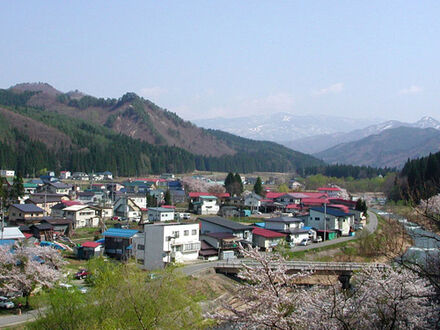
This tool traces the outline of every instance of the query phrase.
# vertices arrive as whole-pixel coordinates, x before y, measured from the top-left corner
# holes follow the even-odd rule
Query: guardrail
[[[293,261],[286,261],[285,265],[288,270],[309,271],[307,270],[318,271],[355,271],[360,270],[364,268],[373,266],[381,269],[385,267],[385,264],[373,263],[337,262],[315,262]],[[242,260],[227,260],[217,262],[215,268],[220,269],[242,268],[244,264],[251,267],[259,267],[262,265],[259,263],[254,261]],[[275,267],[278,265],[274,262],[273,267]]]

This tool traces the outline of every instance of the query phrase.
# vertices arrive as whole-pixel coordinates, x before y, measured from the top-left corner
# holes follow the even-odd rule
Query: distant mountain
[[[280,143],[292,149],[311,154],[318,153],[341,143],[345,143],[359,140],[370,135],[378,134],[386,130],[401,127],[428,128],[432,128],[440,130],[440,122],[431,117],[426,116],[414,123],[408,123],[392,120],[380,123],[363,128],[344,133],[339,132],[331,134],[325,134],[302,138],[292,141],[285,141]]]
[[[195,170],[247,172],[260,171],[294,171],[310,166],[323,164],[319,159],[292,150],[273,142],[251,140],[219,131],[200,128],[170,112],[132,93],[128,93],[117,99],[96,98],[77,91],[63,93],[45,83],[20,84],[8,89],[0,89],[0,167],[19,170],[23,174],[31,174],[43,168],[55,170],[68,169],[75,171],[98,171],[109,170],[120,176],[128,176],[152,173],[171,172],[181,173]]]
[[[290,141],[298,139],[317,135],[347,132],[354,129],[362,128],[368,125],[377,124],[380,120],[371,119],[365,120],[325,115],[320,116],[304,115],[298,115],[290,113],[268,113],[270,114],[250,116],[237,118],[219,118],[195,120],[194,122],[199,126],[207,128],[220,130],[251,139],[275,141]]]
[[[378,134],[371,135],[356,141],[343,143],[323,151],[313,154],[317,157],[329,163],[336,163],[358,165],[366,165],[378,167],[402,167],[409,158],[414,158],[428,155],[431,152],[436,152],[440,150],[440,130],[433,128],[424,128],[400,126],[396,128],[388,128],[384,129]],[[432,120],[423,120],[416,123],[418,125],[424,125]]]

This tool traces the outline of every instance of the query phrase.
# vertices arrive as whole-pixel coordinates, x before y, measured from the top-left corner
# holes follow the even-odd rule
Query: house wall
[[[269,249],[279,244],[283,238],[279,237],[280,238],[266,238],[262,236],[258,235],[253,235],[253,244],[258,247],[261,248]]]
[[[290,237],[291,242],[296,243],[294,244],[299,244],[303,239],[307,239],[309,238],[309,234],[307,232],[305,233],[291,234]]]
[[[217,199],[205,199],[201,198],[200,200],[201,204],[199,211],[199,214],[204,215],[214,214],[214,215],[218,213],[220,208],[218,204],[217,206]]]
[[[75,228],[90,227],[98,227],[99,223],[99,219],[100,218],[96,217],[96,213],[95,210],[88,208],[84,208],[84,209],[76,211],[65,211],[64,213],[66,218],[71,219],[75,222],[74,223]]]
[[[242,238],[252,242],[252,229],[246,230],[235,231],[231,229],[208,222],[201,220],[201,233],[213,233],[224,232],[231,233],[240,238]]]
[[[279,231],[286,230],[288,226],[283,222],[266,222],[265,225],[265,229]]]
[[[341,217],[336,217],[332,215],[328,214],[326,215],[328,220],[327,220],[325,225],[324,223],[324,213],[318,212],[314,210],[310,210],[310,215],[308,219],[308,226],[315,228],[319,230],[340,230],[342,235],[348,235],[350,230],[350,225],[353,220],[353,216]]]
[[[170,262],[174,259],[175,262],[182,262],[197,259],[200,248],[199,233],[198,224],[193,224],[175,225],[172,224],[168,225],[145,225],[143,234],[138,237],[135,237],[136,249],[135,255],[137,260],[143,260],[142,268],[147,269],[154,269],[163,268],[165,264]],[[139,245],[143,241],[144,250],[139,250]],[[166,238],[176,236],[177,231],[179,237],[168,239]],[[184,235],[187,230],[188,235]]]
[[[149,209],[148,212],[148,220],[151,221],[162,221],[160,222],[166,221],[170,221],[174,220],[174,210],[168,211],[167,212],[151,209]]]

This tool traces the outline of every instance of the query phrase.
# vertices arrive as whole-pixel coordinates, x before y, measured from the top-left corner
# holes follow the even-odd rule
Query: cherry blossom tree
[[[438,307],[432,299],[432,288],[427,281],[408,269],[384,265],[380,267],[374,266],[368,267],[353,276],[351,290],[343,290],[341,285],[320,286],[316,285],[312,288],[301,288],[294,283],[300,278],[311,275],[310,271],[288,276],[285,260],[278,255],[262,254],[255,250],[247,251],[241,250],[245,257],[252,258],[255,262],[252,266],[244,264],[239,277],[245,281],[238,289],[233,299],[224,303],[218,312],[209,316],[220,321],[225,321],[233,324],[238,328],[306,329],[365,329],[436,328],[432,321]]]
[[[29,307],[29,296],[38,284],[46,288],[51,287],[59,280],[62,274],[60,268],[64,262],[59,252],[49,247],[28,247],[20,246],[12,248],[7,246],[0,246],[0,288],[12,293],[21,293],[26,299],[26,307]]]

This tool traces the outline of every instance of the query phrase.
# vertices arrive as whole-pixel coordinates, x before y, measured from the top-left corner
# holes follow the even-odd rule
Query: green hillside
[[[274,143],[249,140],[218,131],[203,130],[182,120],[173,113],[156,109],[160,115],[167,116],[174,124],[187,129],[188,139],[181,143],[194,144],[198,142],[190,139],[192,126],[197,130],[197,140],[203,139],[215,141],[229,149],[231,154],[225,154],[218,156],[195,154],[187,149],[172,145],[164,145],[167,139],[156,128],[154,117],[156,113],[144,113],[140,98],[132,96],[109,101],[84,96],[74,101],[70,98],[62,99],[64,94],[58,94],[56,103],[49,95],[36,91],[22,91],[0,90],[0,167],[15,169],[23,175],[32,175],[42,169],[82,171],[88,172],[109,170],[120,176],[132,176],[153,173],[170,172],[183,173],[195,170],[247,172],[258,171],[294,171],[309,166],[322,164],[322,162],[310,156],[296,152]],[[139,117],[129,123],[136,129],[138,121],[156,135],[156,145],[140,138],[131,137],[123,132],[114,130],[108,116],[104,123],[84,119],[91,107],[102,112],[123,108],[129,111],[128,117]],[[63,103],[71,103],[72,108],[63,108]],[[149,103],[149,111],[154,107]]]

